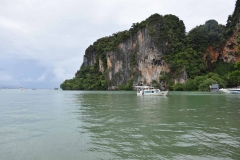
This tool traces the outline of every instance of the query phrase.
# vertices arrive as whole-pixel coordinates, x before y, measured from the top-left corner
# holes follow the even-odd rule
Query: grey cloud
[[[42,83],[38,85],[48,86],[46,83],[59,85],[64,79],[72,78],[81,65],[85,49],[91,44],[99,38],[110,35],[117,32],[129,29],[133,23],[143,21],[152,14],[157,13],[162,15],[167,14],[174,14],[184,21],[187,31],[209,19],[215,19],[220,23],[225,24],[229,14],[232,14],[235,4],[235,0],[206,0],[200,1],[186,0],[182,1],[176,0],[137,0],[139,1],[119,0],[114,1],[106,0],[64,0],[37,0],[33,1],[27,0],[10,0],[6,1],[0,1],[0,57],[9,62],[4,68],[4,74],[14,78],[15,71],[6,68],[11,68],[11,64],[18,62],[26,63],[26,60],[33,60],[32,69],[38,70],[39,76]],[[33,73],[24,72],[25,80],[33,81],[38,78],[33,78]],[[45,76],[45,80],[41,75],[43,73],[50,76]]]

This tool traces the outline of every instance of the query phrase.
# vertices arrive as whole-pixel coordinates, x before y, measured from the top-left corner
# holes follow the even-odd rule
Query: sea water
[[[240,95],[234,95],[217,93],[201,92],[170,92],[169,96],[137,96],[135,91],[78,91],[46,90],[26,90],[2,89],[0,92],[0,160],[70,160],[80,159],[84,160],[99,159],[178,159],[240,159]]]

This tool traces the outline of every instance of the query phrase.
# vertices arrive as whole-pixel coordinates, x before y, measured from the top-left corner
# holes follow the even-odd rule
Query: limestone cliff
[[[106,73],[106,78],[109,82],[108,89],[116,89],[120,85],[126,85],[131,79],[133,82],[133,86],[138,85],[159,85],[162,89],[166,89],[166,86],[164,82],[161,83],[159,79],[161,76],[166,74],[170,72],[169,64],[164,61],[163,56],[165,50],[167,50],[167,46],[171,39],[161,40],[160,42],[155,39],[153,32],[161,32],[161,28],[158,26],[162,25],[162,21],[156,23],[154,22],[153,24],[149,23],[132,33],[126,38],[122,41],[117,44],[116,48],[108,51],[100,57],[94,49],[87,49],[84,57],[84,61],[81,68],[88,66],[94,66],[95,62],[98,64],[98,70],[103,73]],[[185,82],[187,78],[186,72],[183,70],[183,74],[175,78],[175,82]],[[106,57],[106,65],[105,67],[103,62]],[[161,39],[161,36],[156,38]],[[177,18],[178,22],[180,20]],[[185,31],[185,27],[183,31]]]
[[[165,63],[162,57],[163,53],[161,48],[155,45],[153,38],[149,34],[148,28],[145,28],[138,31],[136,35],[132,36],[123,42],[119,43],[117,47],[117,51],[110,51],[106,53],[107,65],[107,74],[106,78],[110,81],[109,85],[109,89],[115,89],[118,85],[125,84],[131,79],[135,80],[133,85],[152,85],[152,81],[155,81],[159,83],[159,77],[163,74],[167,73],[170,71],[167,63]],[[90,65],[94,65],[96,61],[96,54],[93,52],[88,52],[84,57],[84,61],[82,67]],[[104,67],[100,58],[99,61],[99,71],[104,72]]]
[[[131,79],[135,80],[134,81],[133,85],[152,85],[152,81],[156,81],[159,82],[159,78],[162,74],[170,72],[168,66],[164,61],[162,57],[162,52],[161,48],[156,46],[153,41],[152,37],[148,33],[148,28],[145,28],[139,31],[138,31],[136,35],[123,42],[118,45],[118,52],[107,52],[107,70],[108,68],[107,77],[110,82],[111,82],[109,87],[112,88],[121,84],[125,84]]]

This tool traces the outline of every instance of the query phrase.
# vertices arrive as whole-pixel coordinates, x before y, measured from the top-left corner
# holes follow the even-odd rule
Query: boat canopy
[[[146,86],[134,86],[138,89],[154,89],[154,87]]]

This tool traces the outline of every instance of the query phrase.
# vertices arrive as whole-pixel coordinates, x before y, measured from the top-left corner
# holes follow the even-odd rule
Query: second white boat
[[[238,87],[236,88],[225,88],[227,89],[223,88],[219,89],[219,92],[221,92],[233,94],[240,94],[240,88]]]

